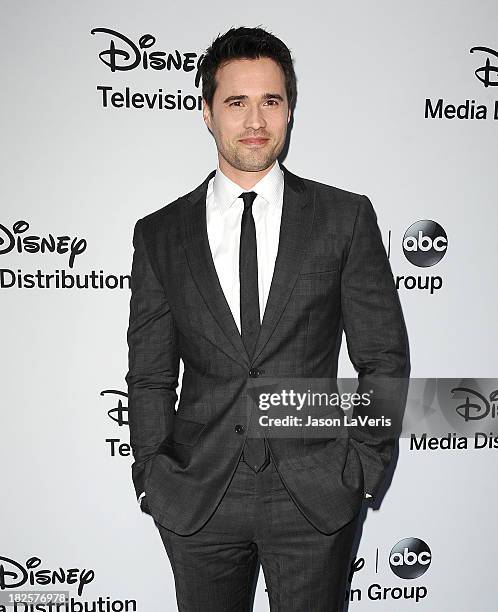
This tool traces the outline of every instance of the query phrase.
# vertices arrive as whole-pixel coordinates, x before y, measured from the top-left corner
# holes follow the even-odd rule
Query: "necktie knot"
[[[254,201],[257,196],[257,193],[253,191],[248,191],[250,192],[245,192],[241,193],[240,197],[243,199],[244,205],[244,210],[246,210],[251,207]]]

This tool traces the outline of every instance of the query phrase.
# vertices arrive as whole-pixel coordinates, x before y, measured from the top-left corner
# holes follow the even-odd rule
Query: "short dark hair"
[[[284,73],[287,98],[290,109],[294,109],[297,93],[296,77],[289,48],[278,38],[261,27],[250,28],[244,27],[232,28],[225,33],[219,35],[206,50],[199,64],[199,69],[202,80],[202,96],[211,109],[217,84],[215,78],[217,70],[230,61],[236,59],[257,59],[261,57],[271,58],[280,65]]]

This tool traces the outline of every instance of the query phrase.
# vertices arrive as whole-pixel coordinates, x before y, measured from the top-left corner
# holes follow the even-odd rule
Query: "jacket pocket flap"
[[[205,423],[201,423],[189,420],[176,416],[175,416],[173,433],[172,438],[174,442],[190,446],[195,444],[206,425]]]
[[[340,269],[338,263],[331,260],[331,258],[316,257],[307,259],[303,264],[300,269],[300,275],[305,276],[323,273],[328,272],[333,272],[338,273]]]

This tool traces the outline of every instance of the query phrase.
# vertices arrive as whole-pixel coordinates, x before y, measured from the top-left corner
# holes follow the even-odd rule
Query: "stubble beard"
[[[273,164],[283,148],[283,144],[279,147],[274,146],[266,150],[256,149],[252,150],[248,149],[242,152],[236,145],[219,150],[221,154],[230,165],[238,170],[246,172],[256,172],[264,170]]]

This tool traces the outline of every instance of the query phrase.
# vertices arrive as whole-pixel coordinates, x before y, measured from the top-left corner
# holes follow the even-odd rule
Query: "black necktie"
[[[242,215],[241,228],[239,258],[240,298],[240,316],[242,340],[251,358],[260,326],[260,317],[258,283],[257,245],[255,225],[252,210],[252,205],[257,194],[251,191],[240,194],[244,204],[244,210]]]
[[[240,317],[242,339],[250,358],[253,354],[260,327],[260,319],[256,233],[254,220],[252,212],[252,205],[257,195],[254,191],[241,193],[244,204],[244,210],[242,214],[239,259],[240,297]],[[264,438],[257,438],[247,436],[244,448],[243,460],[257,473],[266,463],[268,455]],[[257,415],[253,414],[251,421],[252,426]],[[256,427],[250,427],[253,435],[256,431]]]

